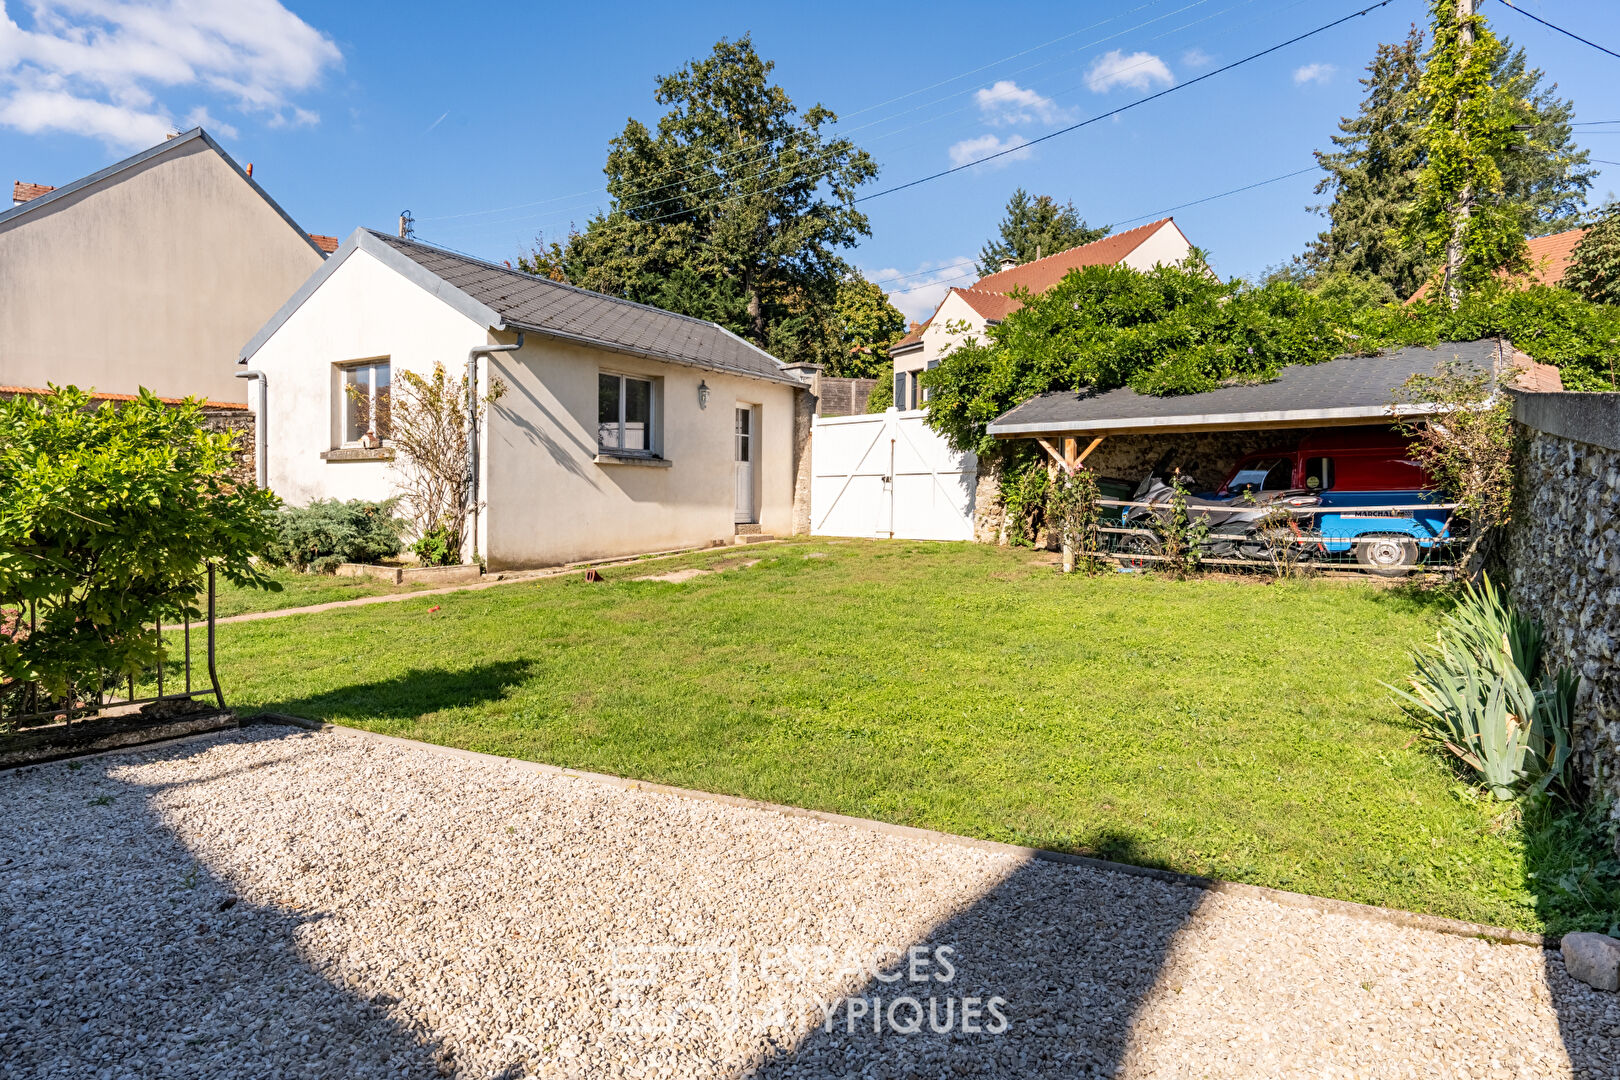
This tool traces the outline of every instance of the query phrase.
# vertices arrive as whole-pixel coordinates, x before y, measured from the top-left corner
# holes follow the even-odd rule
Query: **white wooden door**
[[[925,412],[889,410],[885,413],[848,417],[815,418],[811,444],[811,532],[816,535],[942,540],[972,540],[977,474],[976,455],[953,452],[941,436],[926,426]]]
[[[735,410],[735,523],[753,523],[757,520],[754,496],[754,466],[757,453],[757,443],[753,420],[753,411],[752,407],[738,406]]]

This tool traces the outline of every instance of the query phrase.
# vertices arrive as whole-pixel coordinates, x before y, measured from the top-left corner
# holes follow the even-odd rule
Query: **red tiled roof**
[[[1034,293],[1044,292],[1062,280],[1071,270],[1096,265],[1113,265],[1118,263],[1144,242],[1151,234],[1173,220],[1166,218],[1123,232],[980,278],[970,290],[1005,293],[1021,286]]]
[[[19,181],[15,181],[13,191],[13,204],[19,204],[41,196],[55,190],[55,186]]]
[[[950,291],[961,295],[964,301],[986,320],[997,323],[1022,306],[1020,301],[1003,293],[986,291],[975,286],[967,288],[954,288]]]
[[[309,237],[325,254],[332,254],[340,245],[341,241],[335,237],[319,234],[309,233]]]
[[[0,385],[0,395],[19,395],[50,396],[53,392],[47,388],[24,387]],[[137,395],[92,391],[88,391],[89,397],[96,400],[117,401],[131,401],[138,400]],[[239,409],[245,411],[249,410],[249,405],[242,403],[213,401],[206,399],[199,399],[199,404],[213,408]],[[185,399],[172,397],[159,397],[158,400],[166,404],[181,404]]]
[[[919,324],[913,324],[913,328],[902,337],[888,347],[891,352],[921,343],[923,333],[931,323],[931,318]]]
[[[1585,233],[1584,227],[1545,236],[1527,239],[1527,260],[1531,268],[1524,278],[1530,282],[1552,286],[1560,284],[1568,268],[1575,248]],[[1428,295],[1429,283],[1425,282],[1409,299],[1408,303],[1420,300]]]

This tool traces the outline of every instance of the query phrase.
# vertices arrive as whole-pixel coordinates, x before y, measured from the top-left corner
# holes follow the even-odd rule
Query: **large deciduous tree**
[[[1620,204],[1610,203],[1597,214],[1575,248],[1568,268],[1562,280],[1563,286],[1592,302],[1610,305],[1620,304]]]
[[[1090,227],[1080,216],[1071,202],[1059,204],[1049,195],[1030,196],[1021,186],[1010,197],[1002,220],[998,227],[998,237],[987,242],[981,249],[978,270],[982,276],[1000,271],[1003,260],[1010,259],[1020,264],[1103,238],[1109,234],[1110,227]]]
[[[1406,214],[1418,198],[1418,176],[1428,160],[1425,127],[1431,111],[1418,86],[1424,71],[1423,35],[1415,26],[1402,43],[1380,45],[1361,82],[1366,89],[1358,114],[1341,120],[1332,151],[1319,151],[1316,156],[1326,175],[1315,189],[1331,201],[1314,208],[1327,216],[1330,225],[1309,245],[1301,261],[1310,278],[1377,278],[1399,297],[1409,296],[1426,278],[1435,264],[1420,244],[1402,234]],[[1557,84],[1542,86],[1543,72],[1528,65],[1525,52],[1504,41],[1489,59],[1489,83],[1500,107],[1512,116],[1506,123],[1530,128],[1519,150],[1494,151],[1490,157],[1502,175],[1501,207],[1514,213],[1525,236],[1543,235],[1574,227],[1595,173],[1588,165],[1588,153],[1575,145],[1572,131],[1573,103],[1557,96]]]
[[[1433,39],[1417,89],[1426,114],[1423,129],[1425,160],[1417,175],[1416,196],[1402,233],[1409,242],[1421,244],[1441,295],[1455,309],[1465,293],[1499,269],[1521,269],[1525,260],[1525,241],[1521,218],[1506,202],[1506,182],[1496,158],[1525,148],[1525,141],[1514,125],[1523,112],[1504,90],[1493,85],[1490,77],[1504,48],[1474,9],[1475,0],[1431,0]]]
[[[524,268],[582,286],[715,321],[786,360],[812,359],[823,351],[839,286],[849,270],[839,253],[870,232],[867,218],[854,207],[856,189],[877,175],[876,162],[849,139],[830,135],[824,129],[838,118],[819,103],[800,113],[784,89],[769,80],[774,64],[760,58],[747,35],[735,41],[721,40],[710,55],[656,81],[655,102],[669,108],[652,129],[632,118],[611,142],[605,170],[612,204],[565,243],[543,245],[523,261]]]

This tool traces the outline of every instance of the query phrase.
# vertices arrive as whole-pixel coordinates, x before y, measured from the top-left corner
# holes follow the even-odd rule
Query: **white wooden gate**
[[[816,418],[812,430],[811,532],[815,535],[940,540],[972,540],[978,462],[974,454],[953,452],[942,437],[926,426],[923,411],[898,411],[892,408],[882,414]]]

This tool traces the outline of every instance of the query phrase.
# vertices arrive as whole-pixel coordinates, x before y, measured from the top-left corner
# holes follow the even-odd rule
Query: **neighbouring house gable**
[[[231,362],[241,344],[325,258],[318,245],[199,128],[69,184],[49,190],[0,213],[0,382],[17,385],[71,384],[109,394],[132,394],[144,387],[163,397],[197,396],[220,402],[246,402],[248,389]]]

